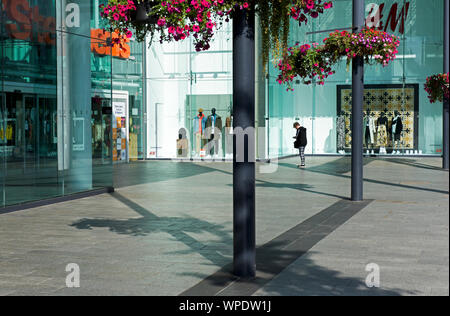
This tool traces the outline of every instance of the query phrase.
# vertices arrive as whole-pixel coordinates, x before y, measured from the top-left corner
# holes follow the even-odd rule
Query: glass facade
[[[232,155],[232,136],[231,132],[232,112],[232,51],[231,28],[229,24],[217,34],[215,40],[208,51],[198,53],[193,50],[193,44],[187,40],[179,43],[163,44],[153,43],[147,53],[147,70],[148,76],[147,86],[148,128],[147,149],[149,158],[178,158],[223,157]]]
[[[114,164],[149,158],[232,158],[232,26],[229,22],[216,35],[209,51],[196,53],[190,41],[167,44],[138,43],[133,39],[121,39],[122,45],[110,45],[115,33],[108,30],[99,14],[99,5],[107,0],[1,0],[0,33],[0,207],[113,186]],[[365,118],[364,133],[365,149],[371,154],[405,154],[440,155],[442,150],[442,103],[430,104],[423,86],[426,77],[442,71],[443,57],[443,1],[407,0],[366,0],[367,25],[388,31],[400,37],[401,41],[398,58],[386,68],[375,65],[365,65]],[[259,59],[256,68],[256,94],[257,158],[272,158],[298,154],[293,147],[293,122],[298,121],[308,129],[307,154],[348,154],[351,147],[351,70],[346,68],[345,59],[338,65],[336,74],[328,78],[324,86],[295,83],[293,93],[276,82],[277,72],[270,61],[266,77]],[[321,42],[332,30],[351,27],[352,0],[335,0],[333,8],[305,26],[291,25],[290,44]],[[397,116],[403,121],[401,133],[393,133],[393,120]],[[259,50],[261,38],[257,36],[256,45]]]
[[[372,154],[407,154],[440,155],[442,150],[442,104],[430,104],[423,86],[428,75],[442,72],[443,58],[443,7],[443,1],[410,0],[412,1],[373,0],[366,2],[366,24],[371,27],[375,27],[400,37],[401,43],[397,59],[387,67],[375,65],[365,65],[364,140],[365,150]],[[347,69],[345,60],[342,60],[335,75],[328,78],[324,86],[314,84],[307,86],[296,82],[293,92],[288,92],[276,82],[277,70],[270,64],[270,79],[268,84],[269,148],[270,158],[297,153],[292,147],[292,122],[298,121],[307,128],[309,142],[305,152],[312,154],[324,154],[349,153],[351,148],[351,68]],[[352,24],[352,0],[336,0],[333,8],[306,26],[291,25],[291,43],[320,43],[332,31],[336,29],[349,28]],[[402,121],[403,128],[400,134],[393,131],[393,119],[398,115]]]
[[[443,2],[437,1],[413,0],[409,1],[375,0],[366,2],[367,25],[397,35],[401,40],[398,58],[387,67],[372,65],[365,65],[364,146],[367,153],[375,155],[383,154],[440,155],[442,150],[442,104],[430,104],[423,86],[427,76],[442,71],[443,59],[443,16],[435,13],[443,11]],[[147,146],[149,158],[202,157],[231,157],[230,147],[225,126],[231,122],[232,112],[232,53],[231,26],[227,25],[216,38],[210,51],[199,53],[193,52],[191,43],[153,44],[147,54],[148,88],[149,92],[147,96],[149,117]],[[328,78],[325,85],[304,85],[297,81],[292,92],[276,82],[278,72],[270,61],[267,67],[269,75],[265,78],[262,68],[258,63],[256,78],[256,116],[259,158],[273,158],[297,154],[297,150],[293,148],[293,122],[297,121],[307,128],[308,139],[307,154],[350,154],[351,147],[351,66],[348,70],[343,59],[338,66],[336,74]],[[336,29],[349,29],[352,23],[352,0],[336,0],[332,9],[301,27],[291,24],[290,44],[321,42],[328,34]],[[198,111],[200,107],[207,121],[214,107],[221,118],[218,125],[220,137],[198,132],[201,127]],[[401,120],[402,129],[394,132],[393,121],[397,117]],[[218,145],[219,151],[211,150],[206,144]],[[205,125],[211,126],[208,120]]]
[[[0,47],[1,74],[0,79],[0,207],[18,204],[113,186],[113,163],[143,158],[145,139],[143,92],[143,45],[123,38],[121,45],[110,45],[115,33],[103,31],[104,25],[99,16],[99,0],[58,1],[38,0],[1,0]]]

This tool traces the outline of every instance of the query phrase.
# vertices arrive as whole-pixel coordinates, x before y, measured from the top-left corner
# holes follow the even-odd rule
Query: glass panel
[[[96,34],[101,25],[92,29],[89,22],[96,23],[92,15],[98,13],[96,0],[84,0],[73,3],[39,0],[1,0],[1,84],[0,103],[1,107],[0,124],[1,188],[0,201],[3,206],[48,198],[112,185],[113,178],[112,161],[112,133],[111,54],[101,54],[97,52],[107,48],[108,38],[112,35],[90,37]],[[100,106],[91,100],[97,95],[101,98]]]
[[[434,18],[436,12],[443,12],[443,2],[377,0],[366,4],[367,25],[390,33],[400,37],[401,43],[397,59],[385,67],[377,65],[365,65],[365,120],[364,133],[365,147],[369,154],[442,154],[442,103],[430,104],[423,86],[427,76],[442,71],[442,46],[443,40],[442,17]],[[277,71],[270,64],[269,101],[269,140],[271,156],[283,156],[295,153],[292,148],[292,121],[297,120],[308,129],[308,144],[306,152],[315,154],[350,153],[351,146],[351,67],[346,67],[346,60],[342,60],[337,66],[335,74],[326,80],[325,86],[319,86],[314,83],[307,87],[298,81],[294,83],[294,92],[286,92],[276,82]],[[334,8],[325,12],[306,26],[292,25],[290,40],[292,44],[296,42],[305,43],[321,42],[332,30],[350,27],[352,22],[352,1],[348,0],[334,1]],[[326,32],[313,33],[322,30]]]
[[[191,47],[189,41],[176,43],[159,45],[161,44],[153,43],[147,54],[148,75],[149,79],[147,93],[148,107],[148,153],[150,158],[189,158],[189,148],[193,148],[192,138],[189,132],[192,125],[191,121],[187,115],[188,109],[191,109],[191,100],[189,96],[191,92],[190,81],[190,52]]]
[[[232,41],[227,39],[231,33],[231,26],[227,24],[224,28],[217,32],[215,41],[212,42],[209,50],[202,53],[195,53],[191,55],[192,79],[192,89],[189,98],[189,103],[190,107],[187,112],[188,120],[192,124],[191,131],[191,139],[193,140],[192,155],[208,158],[232,158],[232,137],[230,129],[232,125]],[[205,116],[205,129],[202,136],[204,151],[200,151],[195,144],[199,136],[199,121],[197,118],[201,107]]]
[[[14,204],[56,196],[63,194],[61,182],[58,176],[55,143],[57,136],[55,128],[56,110],[56,61],[55,4],[47,1],[19,1],[3,0],[3,31],[2,42],[3,46],[2,75],[4,91],[3,97],[4,107],[2,112],[4,136],[3,149],[3,155],[5,163],[5,205]],[[33,10],[34,14],[28,14]],[[19,12],[20,7],[23,13]]]

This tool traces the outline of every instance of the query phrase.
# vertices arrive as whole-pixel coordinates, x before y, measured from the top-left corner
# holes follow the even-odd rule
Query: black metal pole
[[[364,83],[364,61],[362,57],[355,57],[352,62],[352,168],[351,191],[351,201],[359,201],[363,200],[363,118],[363,105]],[[353,0],[353,32],[358,33],[363,29],[365,23],[364,14],[365,16],[364,0]]]
[[[449,169],[449,101],[444,99],[443,112],[443,169]],[[449,8],[449,0],[445,0],[444,3],[444,69],[444,73],[449,73]]]
[[[233,20],[233,122],[234,131],[233,178],[233,210],[234,258],[234,275],[244,278],[254,278],[256,273],[255,228],[255,161],[253,153],[255,149],[249,147],[254,145],[255,129],[255,17],[253,7],[246,10],[236,10]],[[247,142],[245,138],[241,132],[241,137],[236,133],[241,129],[247,133]]]

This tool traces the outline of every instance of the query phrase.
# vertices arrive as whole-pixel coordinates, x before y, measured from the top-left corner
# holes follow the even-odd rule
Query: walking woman
[[[301,164],[297,167],[301,168],[305,167],[305,148],[307,144],[307,139],[306,128],[301,126],[298,122],[295,122],[293,126],[296,130],[296,134],[295,138],[294,147],[299,149],[300,158],[301,160]]]

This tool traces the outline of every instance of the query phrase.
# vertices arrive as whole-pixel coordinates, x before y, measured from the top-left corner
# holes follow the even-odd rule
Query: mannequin
[[[337,130],[337,148],[339,153],[341,154],[345,154],[345,149],[344,151],[345,145],[345,118],[344,113],[345,112],[341,111],[337,118],[336,122]]]
[[[219,140],[221,139],[222,127],[222,120],[220,116],[216,114],[216,109],[212,107],[211,113],[212,114],[208,116],[206,123],[207,139],[209,140],[209,144],[213,144],[209,146],[210,150],[209,153],[211,156],[213,155],[217,157],[219,152]]]
[[[393,150],[392,154],[400,154],[400,148],[401,134],[403,130],[403,126],[400,114],[397,110],[395,111],[394,112],[394,116],[392,120],[392,134]]]
[[[188,140],[186,136],[186,131],[184,128],[180,128],[178,134],[179,132],[179,136],[177,140],[177,157],[184,158],[188,157],[188,153],[189,145]]]
[[[233,116],[232,107],[228,110],[230,111],[230,115],[226,118],[225,129],[225,148],[226,158],[232,158],[233,152]]]
[[[368,109],[365,114],[364,121],[364,127],[363,132],[364,130],[364,135],[363,139],[364,139],[367,150],[367,154],[369,154],[369,148],[371,148],[372,150],[372,154],[374,154],[373,149],[373,146],[375,142],[375,132],[376,128],[375,121],[373,114],[370,109]]]
[[[202,149],[204,145],[204,135],[206,124],[207,117],[203,114],[203,109],[199,107],[198,111],[198,115],[194,117],[193,127],[195,144],[195,148],[194,153],[195,151],[195,156],[199,156]]]
[[[383,111],[377,121],[377,144],[380,148],[379,154],[386,154],[386,148],[388,141],[388,137],[387,133],[388,127],[388,120],[384,113]]]

